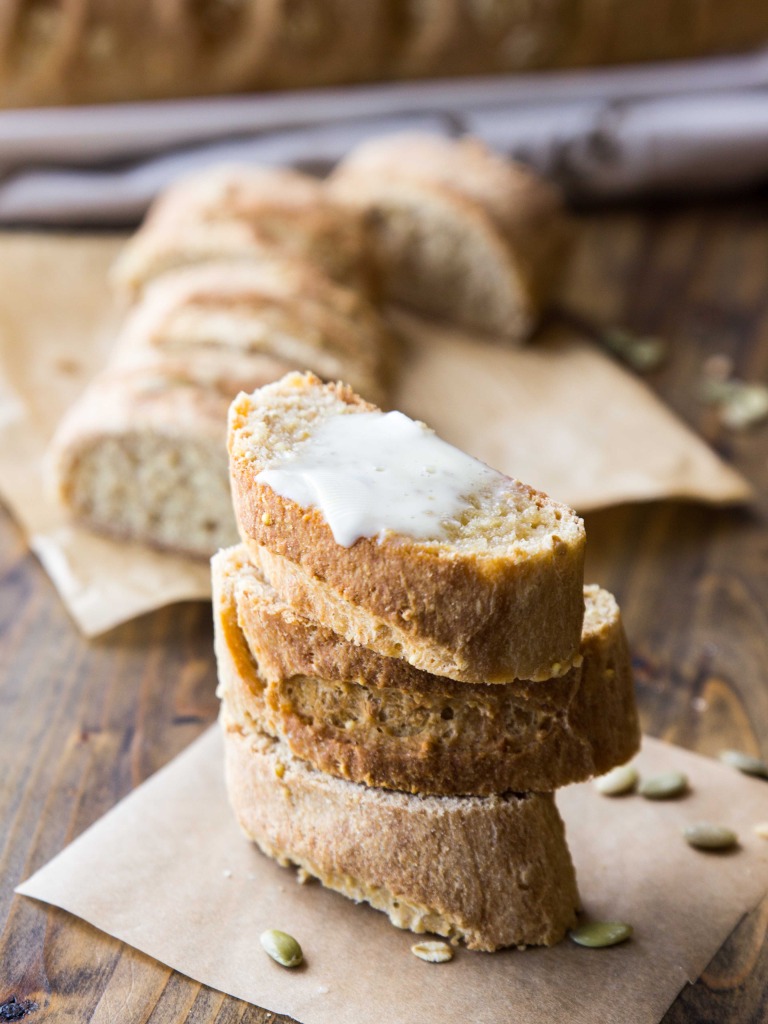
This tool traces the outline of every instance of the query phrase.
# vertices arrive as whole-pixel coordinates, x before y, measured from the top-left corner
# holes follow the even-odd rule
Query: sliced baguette
[[[363,214],[333,200],[322,182],[292,170],[223,165],[185,178],[168,188],[154,203],[141,229],[130,239],[112,269],[112,282],[119,295],[134,299],[150,280],[175,268],[208,261],[253,263],[279,254],[299,256],[318,266],[332,278],[370,292],[374,287],[370,258],[370,238]]]
[[[222,705],[228,794],[242,830],[268,855],[284,865],[292,864],[327,887],[387,913],[393,925],[420,933],[427,931],[464,941],[470,949],[492,951],[506,946],[551,945],[559,941],[574,923],[578,901],[575,876],[560,817],[551,794],[529,794],[486,797],[425,797],[360,786],[320,773],[293,756],[284,744],[262,734],[243,735],[226,702]]]
[[[240,387],[271,381],[285,373],[286,365],[263,355],[210,358],[210,353],[163,358],[149,349],[125,349],[122,365],[116,364],[98,376],[62,420],[52,441],[47,461],[52,490],[73,519],[88,528],[119,539],[127,539],[206,558],[219,548],[236,542],[237,534],[231,503],[226,454],[226,420],[229,403]]]
[[[581,663],[559,678],[544,683],[518,682],[494,686],[460,683],[420,671],[402,661],[388,658],[349,643],[327,629],[296,614],[259,575],[242,545],[218,553],[213,560],[213,597],[221,691],[245,731],[264,732],[285,741],[293,753],[320,770],[359,783],[416,793],[443,795],[487,795],[509,791],[548,791],[601,774],[629,760],[638,749],[640,737],[629,653],[616,601],[596,585],[584,588],[586,609],[581,646]]]
[[[230,408],[229,445],[233,501],[240,531],[254,562],[282,597],[302,615],[315,620],[351,641],[390,657],[402,657],[417,668],[465,682],[503,683],[519,678],[546,679],[565,673],[578,654],[582,626],[584,530],[582,521],[568,508],[517,481],[494,473],[493,493],[466,496],[466,507],[457,513],[447,533],[424,541],[390,532],[378,537],[361,537],[349,548],[338,545],[318,508],[304,508],[256,480],[260,471],[295,453],[318,425],[334,417],[376,411],[344,385],[323,385],[314,375],[295,373],[252,395],[240,394]]]
[[[382,401],[385,394],[384,382],[394,353],[393,335],[373,306],[355,291],[338,284],[301,259],[274,258],[257,263],[237,265],[212,262],[168,272],[150,284],[124,326],[118,348],[130,350],[148,347],[166,354],[207,351],[225,361],[234,353],[263,353],[279,359],[286,367],[311,370],[325,380],[345,379],[370,400]]]
[[[385,294],[392,300],[432,316],[518,342],[530,335],[542,310],[559,283],[569,235],[558,192],[525,168],[497,155],[475,139],[453,140],[435,135],[408,133],[386,136],[363,143],[339,165],[329,180],[333,197],[368,216]]]

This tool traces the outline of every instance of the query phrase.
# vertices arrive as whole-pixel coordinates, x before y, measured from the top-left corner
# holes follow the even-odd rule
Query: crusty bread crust
[[[278,437],[280,419],[291,407],[317,403],[318,418],[373,410],[344,385],[324,385],[312,375],[293,374],[251,396],[240,394],[230,408],[229,447],[233,500],[239,528],[253,560],[277,591],[301,614],[322,623],[350,641],[371,648],[388,657],[399,657],[424,670],[464,682],[503,683],[519,678],[546,679],[565,673],[578,652],[583,615],[584,525],[570,509],[512,479],[508,487],[526,506],[550,512],[561,528],[535,548],[524,550],[510,546],[480,554],[445,544],[388,534],[382,538],[361,538],[348,549],[338,545],[319,511],[287,500],[254,479],[269,457],[252,438],[266,427]]]
[[[373,305],[355,291],[333,281],[315,267],[297,258],[266,258],[261,262],[234,264],[212,262],[185,267],[163,274],[147,287],[140,302],[129,314],[117,343],[117,353],[149,348],[161,353],[195,355],[205,350],[224,364],[239,355],[267,355],[282,361],[283,369],[274,379],[291,369],[309,369],[325,380],[344,379],[370,400],[382,401],[385,394],[384,380],[395,348],[391,331]]]
[[[129,240],[112,269],[112,282],[120,294],[133,298],[154,278],[175,268],[208,261],[256,262],[279,255],[292,255],[308,259],[335,280],[375,293],[375,281],[370,264],[368,228],[363,216],[333,200],[324,184],[311,177],[289,169],[225,165],[182,178],[156,199],[140,230]]]
[[[489,951],[512,945],[553,945],[575,922],[579,895],[560,817],[551,794],[535,794],[461,798],[416,796],[361,786],[316,771],[293,756],[284,744],[263,735],[243,735],[229,717],[227,702],[221,707],[225,736],[227,788],[234,811],[245,834],[282,864],[294,864],[332,889],[386,912],[395,926],[464,940],[470,949]]]
[[[548,791],[601,774],[626,761],[637,751],[640,737],[629,652],[615,599],[597,586],[585,587],[586,614],[578,664],[562,677],[542,683],[518,681],[500,686],[471,685],[434,676],[346,641],[324,627],[299,616],[258,576],[243,545],[217,553],[213,560],[213,595],[220,683],[234,718],[245,732],[260,731],[285,740],[293,753],[318,769],[351,781],[414,793],[445,795],[486,795],[508,791]]]
[[[126,406],[126,426],[141,426],[145,411],[145,402],[136,400],[140,395],[153,396],[151,403],[159,423],[166,417],[170,432],[177,433],[171,411],[164,412],[163,392],[183,388],[201,394],[200,406],[215,412],[217,422],[205,415],[219,438],[226,438],[226,420],[228,405],[244,384],[262,382],[262,386],[281,378],[291,367],[286,361],[263,352],[246,352],[232,347],[219,351],[203,347],[167,351],[147,345],[117,343],[106,370],[96,377],[85,393],[93,404],[92,413],[101,412],[106,422],[114,422],[115,414],[106,414],[98,395],[103,389],[135,396],[135,411],[131,412],[130,404]],[[196,435],[195,419],[183,420],[192,437]],[[220,420],[220,400],[225,402],[224,417]]]

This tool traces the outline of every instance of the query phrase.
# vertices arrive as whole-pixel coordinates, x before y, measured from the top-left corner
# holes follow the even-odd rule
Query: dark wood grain
[[[714,353],[730,354],[740,377],[768,380],[768,203],[757,199],[748,204],[684,210],[620,211],[583,216],[581,245],[567,291],[573,311],[595,322],[661,334],[673,346],[671,360],[648,380],[672,407],[755,483],[757,499],[751,511],[716,510],[685,503],[660,503],[609,510],[588,516],[588,578],[612,589],[622,604],[633,651],[643,725],[648,732],[709,755],[728,745],[768,755],[768,426],[737,435],[724,431],[697,395],[703,360]],[[93,643],[81,639],[13,522],[0,511],[0,818],[3,840],[0,864],[0,1004],[13,996],[39,1004],[29,1020],[219,1024],[257,1024],[285,1020],[196,984],[60,911],[12,895],[13,888],[197,736],[217,715],[210,606],[199,603],[180,605],[134,621]],[[768,1020],[768,900],[742,922],[696,984],[685,989],[667,1014],[666,1024],[731,1021],[754,1024]]]

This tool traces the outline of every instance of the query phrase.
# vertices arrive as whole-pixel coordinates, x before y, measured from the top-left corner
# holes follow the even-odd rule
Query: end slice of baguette
[[[536,683],[521,681],[495,686],[460,683],[420,671],[405,663],[354,645],[319,624],[301,617],[267,584],[248,559],[247,549],[241,545],[218,553],[212,561],[214,615],[220,688],[244,731],[263,732],[286,741],[292,752],[318,769],[355,782],[415,793],[443,795],[487,795],[509,791],[548,791],[598,775],[629,760],[638,749],[640,737],[629,653],[617,604],[611,595],[595,586],[584,587],[585,613],[579,664],[560,678]]]
[[[340,164],[330,179],[330,190],[336,199],[368,215],[384,291],[390,299],[423,313],[518,343],[532,332],[542,310],[559,285],[570,234],[557,191],[527,169],[496,154],[476,139],[453,140],[436,135],[408,133],[386,136],[363,143]]]
[[[242,394],[231,404],[229,434],[230,469],[236,519],[253,561],[283,598],[305,617],[316,620],[347,639],[389,657],[402,658],[419,669],[465,682],[500,683],[517,679],[547,679],[564,673],[578,655],[584,607],[583,587],[584,526],[573,511],[525,485],[498,473],[492,493],[469,495],[447,533],[423,541],[390,532],[380,537],[360,538],[349,548],[338,545],[318,508],[303,508],[255,479],[261,470],[296,452],[317,426],[332,417],[348,416],[376,410],[343,385],[324,385],[311,374],[291,374],[251,395]]]
[[[320,773],[293,756],[284,744],[262,734],[243,734],[224,701],[221,717],[225,732],[226,774],[229,797],[242,830],[268,855],[284,865],[294,865],[329,888],[385,912],[395,926],[419,933],[428,932],[464,941],[470,949],[493,951],[506,946],[554,945],[575,922],[578,899],[575,875],[565,838],[563,824],[551,794],[511,794],[486,798],[417,796],[361,786]]]
[[[126,347],[119,361],[99,375],[62,419],[46,456],[50,487],[71,517],[86,528],[123,540],[131,540],[204,558],[237,540],[227,468],[226,441],[227,410],[233,396],[242,386],[253,386],[279,378],[286,370],[285,364],[263,355],[232,354],[225,359],[205,352],[166,357],[146,347]]]

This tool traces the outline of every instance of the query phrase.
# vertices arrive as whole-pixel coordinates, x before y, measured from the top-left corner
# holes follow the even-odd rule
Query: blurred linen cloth
[[[570,198],[596,200],[646,193],[736,188],[768,178],[768,49],[745,56],[634,66],[615,69],[526,74],[503,77],[345,87],[235,97],[0,112],[0,224],[130,223],[139,219],[154,196],[177,176],[217,162],[288,163],[323,173],[364,137],[404,129],[476,134],[494,148],[526,162],[563,186]]]

